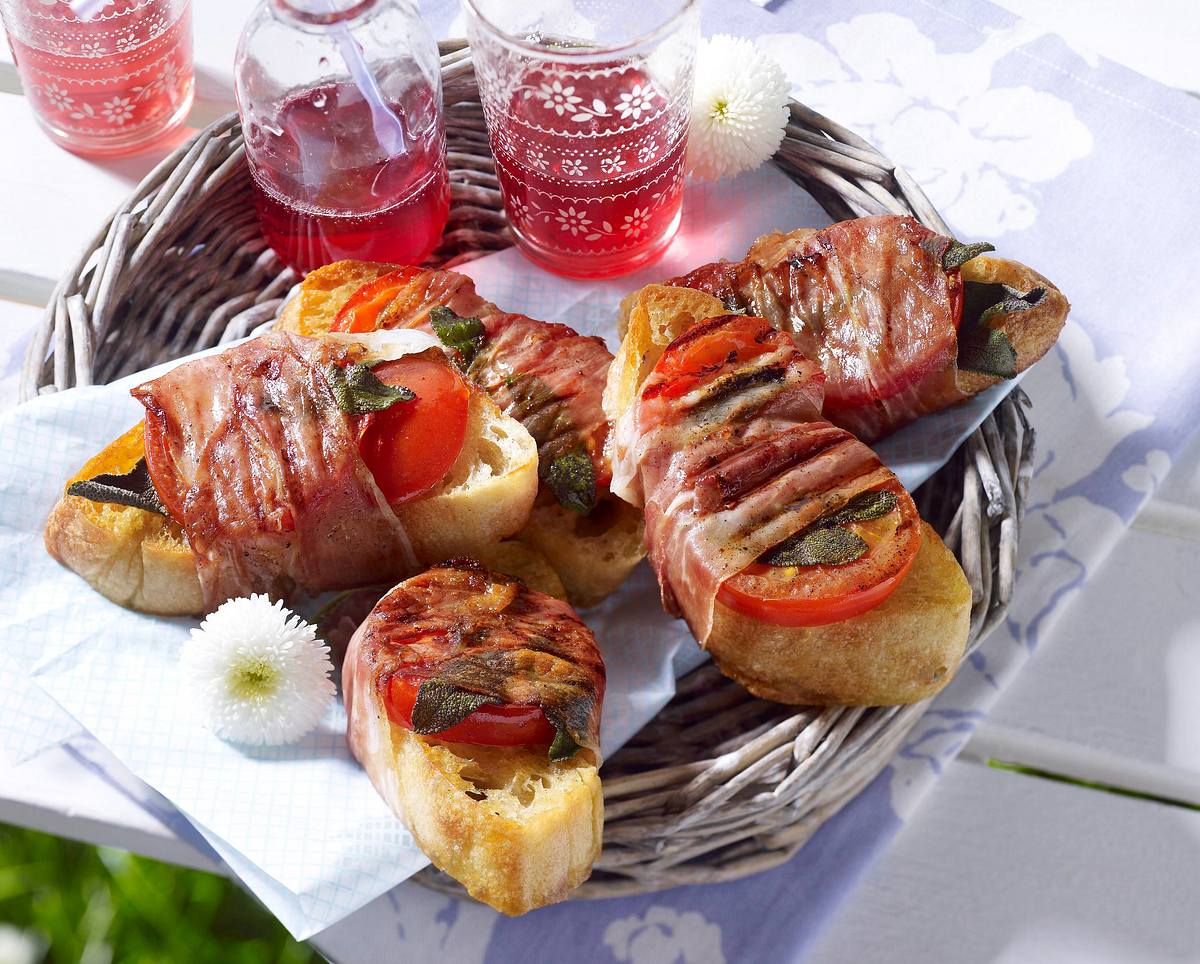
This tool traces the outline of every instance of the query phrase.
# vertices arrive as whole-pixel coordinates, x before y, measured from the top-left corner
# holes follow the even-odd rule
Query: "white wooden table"
[[[1200,443],[1180,462],[1089,587],[1089,604],[1072,607],[1049,645],[1039,652],[845,907],[809,957],[818,962],[964,961],[1147,962],[1200,961],[1200,695],[1200,448]],[[0,59],[0,244],[0,354],[20,353],[56,278],[111,209],[166,150],[97,165],[54,148],[35,128],[6,49]],[[105,751],[82,742],[50,750],[18,766],[0,766],[0,820],[218,872],[221,865],[152,816],[88,766]],[[1072,44],[1093,49],[1165,83],[1200,92],[1200,15],[1195,0],[1000,0],[1001,4],[1062,34]],[[205,0],[195,6],[198,100],[189,123],[199,127],[232,107],[231,71],[236,32],[247,6],[238,0]],[[994,767],[997,760],[1111,787],[1092,789]],[[16,403],[15,379],[0,380],[0,407]]]

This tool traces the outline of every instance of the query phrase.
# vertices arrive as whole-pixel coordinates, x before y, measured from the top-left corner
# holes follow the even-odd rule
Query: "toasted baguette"
[[[919,702],[939,691],[952,678],[962,658],[969,628],[972,591],[957,561],[933,529],[922,522],[922,544],[909,573],[888,599],[870,611],[843,621],[816,627],[786,627],[765,623],[740,614],[717,602],[713,628],[707,647],[722,672],[759,697],[783,703],[806,705],[889,705]]]
[[[431,495],[397,506],[396,513],[411,538],[416,555],[424,563],[435,563],[456,555],[486,555],[496,543],[520,529],[528,517],[537,492],[537,454],[534,442],[520,423],[500,413],[493,402],[480,392],[472,392],[464,447],[451,470]],[[48,552],[112,601],[132,609],[162,615],[199,615],[205,611],[193,554],[180,527],[162,516],[138,508],[95,502],[82,497],[64,494],[47,519],[44,539]],[[145,453],[141,422],[93,457],[67,484],[104,473],[127,473]]]
[[[487,747],[437,741],[391,724],[385,716],[378,724],[385,732],[371,742],[370,759],[361,760],[381,795],[408,827],[419,847],[437,866],[464,884],[470,895],[511,916],[560,900],[588,877],[602,844],[603,800],[598,770],[590,754],[583,750],[567,761],[549,762],[544,747]]]
[[[938,691],[951,679],[961,659],[968,634],[972,593],[960,566],[933,529],[922,522],[922,545],[908,575],[885,603],[857,617],[819,627],[786,627],[758,621],[716,603],[713,626],[706,645],[721,671],[758,696],[784,703],[827,705],[886,705],[916,702]],[[631,411],[639,389],[669,343],[700,320],[727,314],[721,300],[696,290],[650,285],[624,298],[621,310],[624,338],[610,371],[604,399],[605,412],[615,424]]]
[[[584,608],[598,603],[620,586],[644,555],[641,513],[614,497],[606,497],[588,517],[579,516],[553,503],[539,501],[517,539],[545,557],[557,573],[573,606]],[[371,262],[341,261],[310,271],[279,317],[277,328],[311,337],[329,331],[340,309],[357,288],[391,270],[395,266]]]

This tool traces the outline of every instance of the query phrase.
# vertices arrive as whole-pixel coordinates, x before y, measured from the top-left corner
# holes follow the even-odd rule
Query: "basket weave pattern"
[[[604,766],[605,840],[594,874],[576,896],[614,896],[685,884],[727,880],[770,868],[790,858],[818,827],[881,771],[926,707],[796,708],[756,699],[707,664],[681,680],[673,701]],[[233,114],[211,125],[163,161],[93,237],[58,284],[25,361],[21,397],[111,380],[167,359],[242,337],[275,316],[298,276],[281,265],[258,231],[238,119]],[[974,591],[969,648],[1002,618],[1012,593],[1018,530],[1032,469],[1033,433],[1022,409],[1024,396],[1016,389],[916,496],[920,510],[955,552]],[[951,233],[914,181],[861,137],[794,101],[786,137],[773,161],[837,219],[881,213],[911,214],[938,232]],[[450,266],[511,245],[468,49],[461,40],[441,44],[452,195],[450,219],[432,263]],[[453,889],[458,885],[431,868],[417,876],[429,885]]]

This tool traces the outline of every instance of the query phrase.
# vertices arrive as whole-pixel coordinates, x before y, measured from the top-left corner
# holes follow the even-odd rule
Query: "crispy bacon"
[[[384,690],[391,677],[398,674],[488,697],[489,702],[538,705],[553,725],[599,757],[599,729],[606,670],[592,633],[567,604],[469,560],[452,560],[399,584],[380,600],[351,640],[343,670],[344,696],[349,712],[349,740],[354,753],[363,760],[386,719]]]
[[[623,419],[615,430],[633,465],[617,467],[635,473],[644,496],[647,549],[660,583],[664,607],[674,615],[682,615],[702,646],[709,636],[718,589],[726,579],[742,571],[765,552],[861,492],[896,481],[866,444],[820,417],[822,372],[802,353],[791,335],[773,330],[764,320],[759,338],[770,350],[747,361],[736,360],[704,371],[698,384],[681,396],[662,390],[665,379],[661,362],[644,384],[631,419]],[[691,336],[717,332],[722,325],[745,325],[748,319],[734,315],[710,320],[682,335],[666,352]],[[745,387],[713,400],[710,386],[733,375]],[[770,367],[782,368],[783,377],[758,380],[749,375]]]
[[[612,472],[604,449],[609,427],[602,408],[602,395],[612,355],[601,338],[579,334],[567,325],[537,320],[518,314],[505,313],[476,294],[472,281],[463,275],[439,269],[412,269],[402,288],[380,315],[380,327],[410,327],[433,331],[428,314],[434,307],[445,306],[461,317],[479,317],[486,331],[485,344],[466,373],[494,399],[503,412],[522,422],[538,444],[540,464],[547,466],[559,456],[582,448],[592,460],[598,492],[606,490]]]
[[[805,230],[761,240],[744,261],[712,263],[667,283],[706,291],[721,299],[730,308],[765,318],[778,328],[794,333],[801,352],[819,362],[826,375],[824,414],[830,421],[871,442],[924,414],[940,410],[968,398],[957,386],[957,333],[961,312],[961,281],[958,270],[946,271],[940,257],[950,240],[932,232],[911,217],[877,216],[840,222],[816,232]]]
[[[273,332],[219,354],[189,362],[131,392],[146,409],[146,460],[155,489],[187,534],[209,612],[227,599],[260,591],[284,599],[298,589],[314,592],[351,587],[412,574],[418,568],[407,534],[360,457],[349,417],[339,409],[322,367],[354,361],[347,346]]]

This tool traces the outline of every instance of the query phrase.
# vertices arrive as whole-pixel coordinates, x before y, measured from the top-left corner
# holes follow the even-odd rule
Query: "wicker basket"
[[[781,864],[885,766],[925,707],[795,708],[758,700],[707,665],[679,681],[677,695],[662,712],[604,766],[605,840],[595,871],[576,896],[609,896],[740,877]],[[22,397],[115,378],[166,359],[241,337],[275,315],[297,278],[268,248],[257,228],[238,120],[232,115],[213,124],[160,163],[90,241],[58,285],[28,353],[22,379]],[[918,506],[956,554],[974,590],[970,647],[1003,617],[1012,591],[1018,530],[1032,464],[1033,433],[1022,410],[1023,395],[1015,390],[940,472],[917,492]],[[774,161],[836,218],[883,213],[913,214],[932,229],[950,233],[915,182],[862,138],[794,101],[786,137]],[[461,40],[441,44],[453,201],[445,236],[432,261],[449,266],[510,245],[468,49]],[[417,876],[428,884],[453,889],[454,882],[430,869]]]

